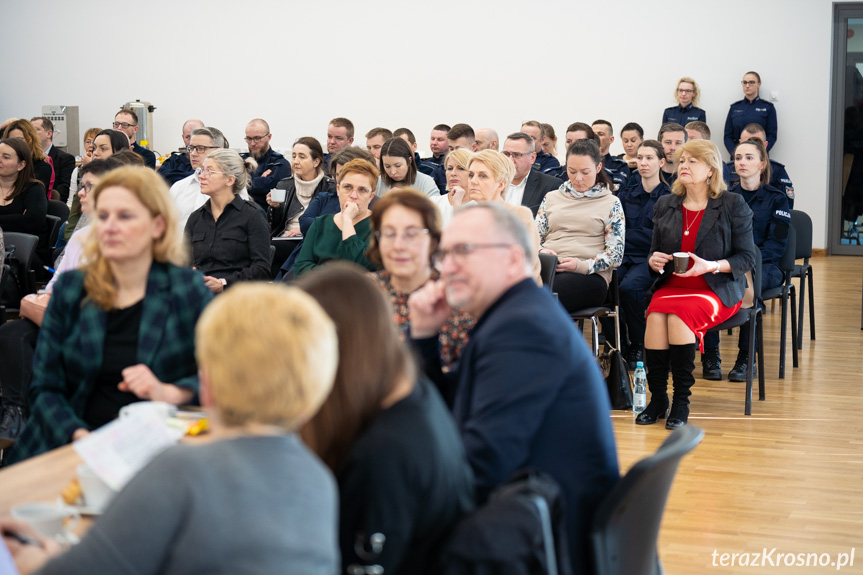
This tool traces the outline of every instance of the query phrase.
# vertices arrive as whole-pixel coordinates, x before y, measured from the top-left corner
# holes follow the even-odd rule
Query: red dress
[[[706,330],[725,321],[734,315],[740,309],[741,301],[732,307],[726,307],[707,283],[703,276],[683,277],[673,275],[653,294],[646,315],[655,312],[676,315],[694,332],[698,341],[700,351],[703,352],[703,337]],[[682,207],[684,224],[688,222],[694,222],[689,229],[689,235],[682,234],[681,252],[694,252],[695,243],[703,212],[693,212]],[[673,262],[668,262],[665,267],[665,273],[673,272]],[[690,259],[689,268],[695,262]]]

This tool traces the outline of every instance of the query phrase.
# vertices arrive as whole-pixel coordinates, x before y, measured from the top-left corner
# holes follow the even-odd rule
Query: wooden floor
[[[760,566],[748,567],[719,565],[723,553],[754,553],[777,548],[771,557],[775,564],[778,553],[831,553],[830,562],[855,548],[854,565],[844,567],[840,573],[863,573],[863,332],[861,328],[861,283],[863,279],[863,258],[835,256],[813,259],[815,281],[816,341],[809,341],[809,319],[804,320],[804,339],[799,368],[791,368],[790,343],[785,380],[778,379],[780,306],[765,315],[766,402],[757,401],[757,385],[752,416],[743,416],[745,384],[698,379],[693,389],[690,423],[705,430],[705,439],[681,464],[667,504],[658,549],[667,575],[714,573],[837,573],[837,566],[815,567]],[[657,448],[669,433],[662,425],[635,426],[631,413],[614,412],[613,419],[622,473]],[[736,359],[737,332],[731,337],[723,333],[721,346],[724,378]],[[696,358],[696,376],[702,373]]]

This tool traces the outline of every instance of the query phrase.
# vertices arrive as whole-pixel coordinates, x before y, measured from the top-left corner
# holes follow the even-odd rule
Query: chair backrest
[[[594,516],[591,535],[596,575],[655,575],[660,572],[657,548],[657,540],[667,498],[681,458],[694,449],[700,442],[705,434],[702,430],[690,424],[674,431],[655,453],[636,463],[616,485],[600,505]]]
[[[797,236],[796,229],[792,226],[788,226],[788,232],[786,249],[779,261],[778,266],[783,273],[794,271],[797,251],[796,245],[797,243]]]
[[[36,291],[32,279],[30,272],[33,268],[34,257],[39,241],[39,237],[35,235],[13,232],[3,232],[5,250],[12,253],[9,259],[16,259],[20,264],[20,268],[19,272],[27,279],[23,280],[25,284],[24,288],[26,293],[32,293]],[[11,263],[8,259],[5,263],[9,264]]]
[[[544,287],[551,291],[556,272],[557,261],[557,257],[551,254],[543,253],[539,253],[539,258],[541,266],[541,277]]]
[[[791,224],[796,232],[796,259],[806,258],[807,259],[812,256],[812,238],[813,232],[812,221],[809,215],[802,211],[798,210],[791,210],[790,214],[791,218]]]
[[[50,215],[59,217],[63,222],[67,221],[70,214],[70,209],[65,203],[59,200],[48,200],[47,214]]]
[[[48,247],[52,249],[56,245],[60,230],[62,226],[62,221],[60,217],[52,215],[46,215],[46,228],[48,232]]]

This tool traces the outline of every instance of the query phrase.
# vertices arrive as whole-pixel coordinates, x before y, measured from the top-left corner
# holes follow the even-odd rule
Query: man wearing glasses
[[[251,177],[252,186],[247,190],[252,199],[266,211],[268,206],[265,198],[272,188],[276,187],[276,183],[292,174],[288,160],[270,147],[270,141],[272,137],[268,123],[264,119],[257,118],[250,121],[245,128],[245,141],[250,152],[243,154],[243,158],[253,157],[259,165]]]
[[[144,159],[145,165],[155,170],[156,168],[156,158],[153,152],[139,145],[136,139],[136,135],[139,130],[139,120],[135,111],[128,108],[122,108],[115,116],[112,127],[126,134],[132,144],[132,151],[138,154]]]
[[[504,144],[502,153],[512,161],[516,171],[512,181],[504,192],[504,199],[506,203],[513,205],[522,205],[530,208],[535,216],[543,199],[548,192],[559,188],[563,181],[557,178],[532,169],[533,164],[536,160],[535,143],[532,137],[522,131],[508,135]]]
[[[420,352],[426,373],[438,386],[453,411],[474,476],[477,501],[481,506],[491,491],[506,481],[517,469],[529,467],[550,475],[561,487],[565,503],[569,549],[574,573],[590,573],[589,520],[619,477],[614,437],[610,420],[608,394],[599,367],[573,322],[548,290],[538,287],[531,277],[530,242],[525,226],[505,207],[496,202],[463,207],[447,226],[433,260],[441,275],[438,281],[428,283],[409,297],[412,340]],[[478,319],[456,367],[445,376],[440,369],[438,333],[454,307]]]
[[[157,172],[171,185],[191,175],[194,169],[191,165],[188,148],[191,142],[191,135],[193,130],[204,127],[204,123],[200,120],[196,119],[189,119],[183,124],[182,133],[183,145],[179,150],[172,153],[161,165]]]
[[[731,105],[727,116],[724,133],[724,144],[730,155],[734,155],[734,150],[740,139],[741,133],[747,125],[754,123],[761,125],[765,129],[767,150],[769,152],[775,144],[777,137],[777,120],[775,107],[771,102],[761,99],[759,93],[761,82],[760,76],[757,72],[749,71],[744,76],[741,83],[745,98]]]
[[[228,142],[221,131],[212,127],[201,127],[193,130],[190,135],[189,144],[186,148],[190,161],[190,165],[193,170],[191,174],[171,185],[170,193],[176,204],[180,213],[180,229],[184,230],[187,221],[191,214],[206,203],[208,197],[201,193],[201,186],[198,172],[207,154],[214,149],[227,148]],[[248,195],[243,197],[248,200]]]

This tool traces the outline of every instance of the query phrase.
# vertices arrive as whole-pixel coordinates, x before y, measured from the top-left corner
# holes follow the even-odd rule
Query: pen
[[[49,272],[53,274],[56,273],[56,270],[46,265],[43,265],[43,268]]]

